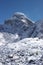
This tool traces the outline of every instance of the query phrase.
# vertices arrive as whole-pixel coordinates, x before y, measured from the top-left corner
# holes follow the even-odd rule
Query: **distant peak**
[[[20,19],[27,18],[24,13],[19,12],[15,12],[13,16],[12,17]]]
[[[21,16],[25,16],[25,14],[21,12],[15,12],[13,16],[20,15]]]
[[[28,26],[33,25],[33,22],[29,19],[28,18],[25,14],[20,12],[18,12],[14,13],[14,14],[11,18],[6,21],[5,20],[5,24],[10,25],[14,25],[14,27],[16,23],[18,26],[23,25],[21,26],[26,25],[26,26],[30,25]]]

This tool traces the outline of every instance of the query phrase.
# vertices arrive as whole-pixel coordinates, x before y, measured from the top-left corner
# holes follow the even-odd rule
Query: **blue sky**
[[[3,23],[4,21],[5,20],[12,16],[15,12],[22,12],[28,16],[31,20],[36,21],[40,19],[43,19],[43,0],[0,0],[0,23]]]

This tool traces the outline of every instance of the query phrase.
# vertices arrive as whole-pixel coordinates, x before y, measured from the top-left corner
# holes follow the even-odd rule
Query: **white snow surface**
[[[26,38],[22,40],[15,43],[16,42],[10,43],[6,43],[5,45],[1,45],[0,48],[0,63],[3,65],[43,65],[43,39],[33,38]],[[1,43],[1,42],[0,41],[0,43]]]

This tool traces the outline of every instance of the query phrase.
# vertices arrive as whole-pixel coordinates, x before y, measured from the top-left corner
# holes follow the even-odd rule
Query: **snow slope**
[[[5,45],[1,45],[0,48],[0,65],[43,65],[43,39],[33,38],[26,38],[18,42],[14,43],[7,43],[9,44],[6,43]],[[1,42],[0,41],[0,43],[1,43]]]

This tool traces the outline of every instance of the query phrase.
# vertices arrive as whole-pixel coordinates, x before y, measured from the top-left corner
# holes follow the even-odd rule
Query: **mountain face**
[[[3,34],[3,36],[5,38],[5,40],[7,39],[7,42],[11,42],[12,41],[13,42],[13,41],[17,41],[25,38],[31,37],[32,34],[33,34],[33,31],[35,27],[35,24],[22,13],[20,13],[18,12],[13,15],[11,18],[5,21],[3,25],[0,25],[0,31]],[[13,38],[12,38],[13,35]],[[14,38],[14,39],[13,39]]]
[[[0,25],[0,33],[2,33],[5,40],[5,41],[9,42],[13,42],[16,41],[14,42],[21,40],[25,38],[31,38],[29,37],[36,38],[34,37],[43,38],[43,20],[41,20],[37,22],[32,23],[34,22],[32,21],[26,16],[22,13],[16,12],[12,17],[5,21],[3,25]]]
[[[36,22],[32,23],[34,22],[29,19],[28,20],[28,16],[27,18],[23,13],[16,12],[12,17],[5,21],[3,25],[0,25],[0,33],[2,33],[5,40],[5,41],[9,42],[13,42],[16,41],[14,42],[21,40],[25,38],[31,38],[29,37],[36,38],[34,37],[43,38],[43,20],[39,21],[35,23]],[[12,37],[13,37],[13,38],[12,39]]]

